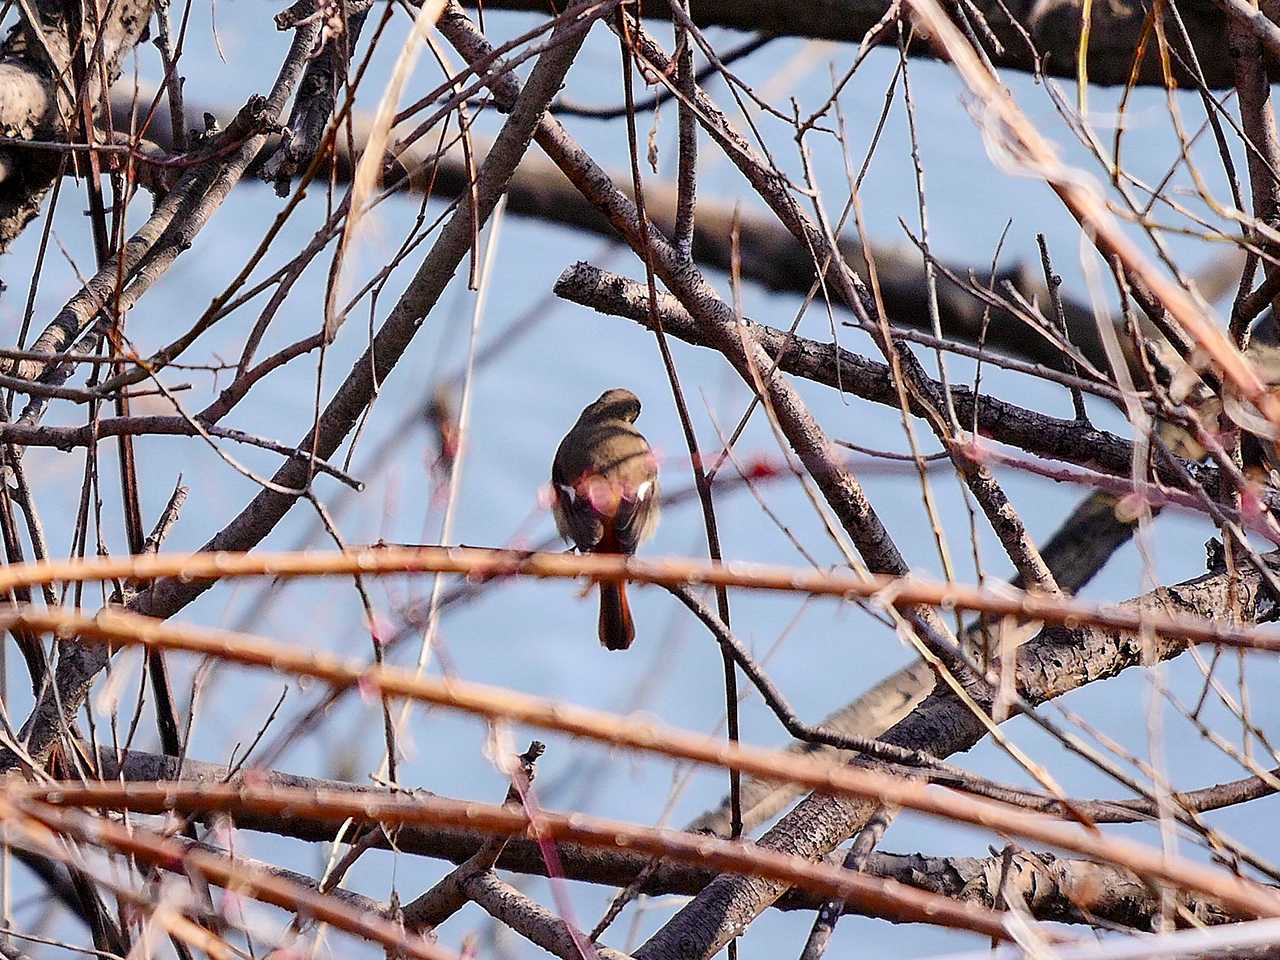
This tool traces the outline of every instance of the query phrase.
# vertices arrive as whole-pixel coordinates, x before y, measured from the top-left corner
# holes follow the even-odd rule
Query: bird
[[[551,469],[552,508],[559,534],[580,552],[630,556],[654,531],[660,514],[658,465],[649,443],[634,425],[642,409],[639,399],[629,389],[617,388],[607,390],[583,410],[556,450]],[[624,582],[600,582],[599,642],[608,650],[627,650],[634,641],[635,631]]]

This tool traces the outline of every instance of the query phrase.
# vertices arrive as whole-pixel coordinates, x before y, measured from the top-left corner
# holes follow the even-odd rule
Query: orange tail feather
[[[600,590],[599,638],[605,648],[611,650],[627,650],[634,640],[635,632],[626,592],[626,584],[622,582],[615,583],[601,582]]]

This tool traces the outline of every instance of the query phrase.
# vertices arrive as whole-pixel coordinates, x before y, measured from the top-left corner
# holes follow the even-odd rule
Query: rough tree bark
[[[68,5],[51,0],[34,3],[38,24],[21,17],[0,48],[0,136],[41,140],[65,140],[76,125],[68,120],[75,115],[70,62],[79,49],[98,50],[109,84],[119,77],[122,59],[130,52],[145,32],[152,8],[152,0],[113,0],[104,6],[106,21],[100,37],[92,22],[86,22],[79,46]],[[39,209],[41,201],[54,182],[64,155],[48,151],[0,147],[0,254],[4,253]],[[102,92],[98,71],[90,70],[86,96],[90,104],[96,104]]]
[[[701,27],[719,27],[787,36],[856,43],[881,22],[889,6],[881,0],[789,0],[784,4],[767,0],[691,0],[692,20]],[[1037,62],[1026,41],[1029,36],[1043,58],[1043,73],[1074,79],[1084,3],[1080,0],[980,0],[972,6],[983,16],[1003,49],[986,51],[995,66],[1035,73]],[[1092,25],[1088,54],[1088,79],[1093,84],[1116,85],[1128,82],[1146,17],[1146,5],[1135,3],[1092,3]],[[1224,14],[1211,0],[1185,0],[1177,5],[1193,40],[1208,84],[1215,88],[1229,87],[1233,81],[1228,53]],[[484,0],[483,8],[546,12],[544,0]],[[1137,74],[1138,83],[1163,85],[1159,59],[1152,50],[1144,59]],[[669,0],[642,0],[643,16],[670,19]],[[933,55],[923,39],[911,48],[915,55]],[[1190,75],[1175,61],[1179,82],[1189,85]],[[1270,54],[1266,62],[1269,73],[1276,74],[1277,62]],[[882,41],[896,44],[896,30]],[[1004,13],[1007,8],[1016,24]]]

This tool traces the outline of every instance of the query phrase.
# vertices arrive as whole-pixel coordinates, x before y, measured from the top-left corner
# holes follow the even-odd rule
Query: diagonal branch
[[[551,99],[555,96],[593,20],[576,18],[563,23],[553,36],[556,42],[539,58],[524,91],[479,172],[474,193],[476,207],[473,215],[470,196],[462,201],[371,344],[336,391],[314,428],[296,447],[329,460],[375,398],[379,386],[406,351],[472,244],[474,222],[486,222]],[[73,645],[59,661],[54,690],[44,692],[23,727],[32,756],[46,758],[65,722],[79,710],[95,677],[105,668],[109,658],[105,648]],[[311,473],[308,462],[294,458],[278,469],[272,479],[275,489],[263,489],[245,509],[205,545],[208,551],[248,549],[258,544],[286,514],[309,484]],[[206,591],[211,583],[172,578],[159,581],[136,598],[130,607],[153,616],[170,617]],[[299,491],[293,494],[280,492],[280,488]]]
[[[1126,667],[1175,656],[1186,648],[1181,640],[1158,644],[1149,652],[1138,637],[1087,631],[1083,634],[1052,626],[1021,648],[1017,656],[1018,689],[1033,705],[1050,700],[1080,686],[1106,678]],[[719,877],[636,954],[646,960],[680,957],[708,957],[784,892],[780,885],[761,880]],[[761,838],[761,845],[813,858],[822,857],[863,826],[878,807],[877,803],[812,793]],[[883,739],[901,746],[922,748],[943,757],[970,749],[987,735],[987,728],[952,691],[940,688],[931,693],[914,711],[884,734]],[[1248,620],[1273,618],[1278,611],[1262,590],[1262,577],[1252,568],[1230,577],[1221,573],[1129,601],[1131,609],[1186,612],[1221,610],[1235,587],[1242,588],[1240,614]]]

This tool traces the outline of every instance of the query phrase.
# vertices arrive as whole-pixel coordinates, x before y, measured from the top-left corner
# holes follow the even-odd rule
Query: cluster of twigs
[[[1280,149],[1268,82],[1280,51],[1280,7],[1228,0],[1181,11],[1176,0],[1105,10],[1074,0],[1013,12],[1002,1],[848,0],[838,23],[805,0],[784,17],[739,0],[578,0],[557,11],[514,0],[483,5],[540,12],[529,28],[500,46],[457,0],[299,0],[274,18],[289,46],[271,87],[231,112],[183,79],[193,2],[15,0],[0,58],[0,254],[29,230],[40,235],[30,264],[6,257],[10,299],[26,288],[16,341],[0,353],[1,627],[25,660],[30,699],[6,675],[0,712],[1,955],[234,957],[323,948],[330,928],[398,957],[447,958],[484,951],[447,926],[470,903],[536,947],[565,960],[705,958],[729,950],[770,907],[813,913],[799,957],[819,960],[846,913],[976,933],[1024,955],[1220,955],[1280,950],[1280,869],[1210,816],[1280,791],[1280,757],[1251,709],[1245,665],[1280,652],[1280,496],[1272,469],[1279,435]],[[474,369],[508,349],[558,300],[652,330],[688,448],[666,465],[667,502],[697,502],[707,556],[658,559],[451,546]],[[669,590],[715,642],[723,660],[727,739],[422,670],[445,612],[516,578],[639,581]],[[444,510],[437,545],[349,545],[318,477],[363,492],[351,452],[379,394],[459,275],[483,296],[505,212],[569,224],[628,247],[635,280],[588,261],[568,266],[512,326],[482,346],[473,331],[465,370],[439,379],[388,435],[424,420],[434,429]],[[1065,297],[1043,235],[1034,270],[944,262],[933,256],[911,67],[918,56],[948,63],[993,158],[1043,183],[1079,224],[1093,300]],[[802,691],[784,691],[733,629],[731,591],[822,597],[859,606],[917,654],[913,662],[816,724]],[[543,808],[533,781],[541,743],[516,757],[506,734],[512,724],[725,773],[725,802],[681,831]],[[1157,758],[1133,757],[1058,699],[1137,667],[1152,668],[1155,714],[1171,707],[1244,774],[1234,781],[1177,790]],[[247,238],[231,279],[199,314],[176,316],[161,348],[138,350],[126,319],[206,232],[231,192],[253,178],[275,184],[279,211],[263,236]],[[149,533],[141,507],[136,437],[188,436],[256,486],[255,496],[195,554],[162,550],[188,498],[181,481]],[[397,775],[408,707],[416,702],[487,722],[508,792],[499,805],[410,789]],[[255,668],[320,685],[304,711],[269,717],[252,744],[224,764],[188,756],[206,671]],[[371,632],[368,658],[340,658],[260,635],[273,592],[288,578],[349,578]],[[1145,555],[1151,523],[1163,510],[1183,511],[1213,536],[1205,574],[1102,604],[1075,595],[1136,532]],[[385,756],[372,784],[298,777],[271,769],[284,751],[328,723],[330,709],[353,690],[379,704]],[[1122,163],[1123,116],[1111,147],[1099,136],[1086,91],[1093,80],[1126,84],[1163,86],[1180,154],[1162,182],[1147,184]],[[363,309],[372,317],[365,350],[327,396],[318,385],[311,429],[294,443],[223,425],[309,361],[317,367]],[[898,92],[906,111],[916,198],[909,254],[870,242],[861,183]],[[732,68],[784,34],[839,40],[829,94],[809,114],[745,83]],[[716,352],[740,377],[752,401],[714,446],[700,442],[671,340]],[[34,309],[64,195],[83,189],[95,264],[43,328]],[[945,579],[914,574],[861,478],[886,464],[919,491]],[[803,400],[799,379],[899,412],[911,454],[895,457],[834,436]],[[743,565],[722,553],[715,505],[742,487],[791,541],[808,567]],[[974,555],[985,524],[1016,575],[1009,584],[960,576],[935,504],[942,462],[969,503]],[[985,859],[878,851],[902,811],[1016,840]],[[47,542],[29,447],[77,451],[84,471],[70,544]],[[343,888],[350,869],[373,848],[452,863],[423,893],[385,900]],[[1086,496],[1052,539],[1037,543],[1000,479],[1012,471],[1078,484]],[[859,173],[841,106],[867,56],[897,57],[880,122]],[[1001,727],[1015,716],[1118,785],[1123,798],[1077,798]],[[1001,79],[1010,70],[1033,72],[1107,184],[1067,164]],[[564,82],[589,33],[618,42],[617,105],[586,105]],[[374,210],[416,194],[421,212],[389,261],[358,281],[357,251]],[[236,630],[173,622],[214,586],[274,577]],[[824,565],[770,509],[769,482],[802,488],[842,562]],[[319,877],[237,851],[231,826],[328,847]],[[329,258],[322,308],[300,338],[262,356],[305,271]],[[638,115],[675,109],[678,160],[673,184],[645,175]],[[1060,417],[983,389],[984,365],[1068,390],[1073,414]],[[757,212],[698,195],[698,148],[709,145],[740,172]],[[646,940],[623,949],[604,945],[614,921],[642,897],[683,897]],[[630,169],[606,170],[559,119],[612,121],[625,131]],[[404,605],[389,630],[367,587],[375,578],[434,573],[429,601]],[[758,695],[793,743],[784,751],[739,742],[739,686]],[[744,317],[739,286],[751,281],[804,298],[789,329]],[[295,506],[311,511],[333,548],[255,552]],[[811,143],[830,139],[846,157],[848,195],[838,207],[818,188]],[[1026,775],[1018,785],[983,776],[950,759],[989,739]],[[1194,278],[1169,252],[1170,233],[1189,233],[1233,251]],[[568,883],[618,888],[604,919],[581,930],[568,907]],[[103,529],[100,444],[115,446],[123,530]],[[1177,657],[1194,663],[1202,693],[1188,704],[1162,685],[1156,667]],[[131,718],[117,696],[122,652],[139,647],[147,669]],[[280,262],[283,231],[317,210],[307,193],[328,195],[310,241]],[[187,408],[177,374],[229,378],[204,410]],[[745,458],[736,445],[752,416],[769,423],[778,452]],[[159,57],[153,93],[122,78],[150,35]],[[780,170],[761,124],[793,133],[799,176]],[[233,359],[199,357],[202,336],[242,324]],[[189,703],[174,695],[169,658],[201,657]],[[551,877],[552,908],[502,877],[510,872]],[[1159,844],[1113,836],[1105,824],[1154,822]],[[148,690],[160,751],[134,748]],[[270,477],[240,462],[235,444],[278,457]],[[842,346],[835,319],[868,335],[875,357]],[[1209,130],[1222,175],[1201,172],[1195,143]],[[832,319],[819,340],[797,332],[814,303]],[[704,29],[722,24],[755,34],[718,50]],[[1190,132],[1179,87],[1197,92],[1204,126]],[[385,84],[366,79],[377,50],[397,53]],[[410,638],[421,640],[418,670],[387,661]],[[427,91],[413,66],[429,50],[443,78]],[[1210,727],[1206,703],[1239,720],[1238,738]],[[949,377],[946,354],[977,364],[971,386]],[[502,118],[491,140],[471,129],[490,112]],[[287,922],[269,923],[245,899],[279,908]],[[1079,97],[1069,104],[1051,76],[1073,77]],[[672,21],[673,48],[655,36],[653,17]],[[1232,647],[1240,668],[1232,691],[1223,656]],[[1223,324],[1209,301],[1235,293]],[[942,452],[921,453],[922,428]],[[706,271],[728,274],[728,297]]]

